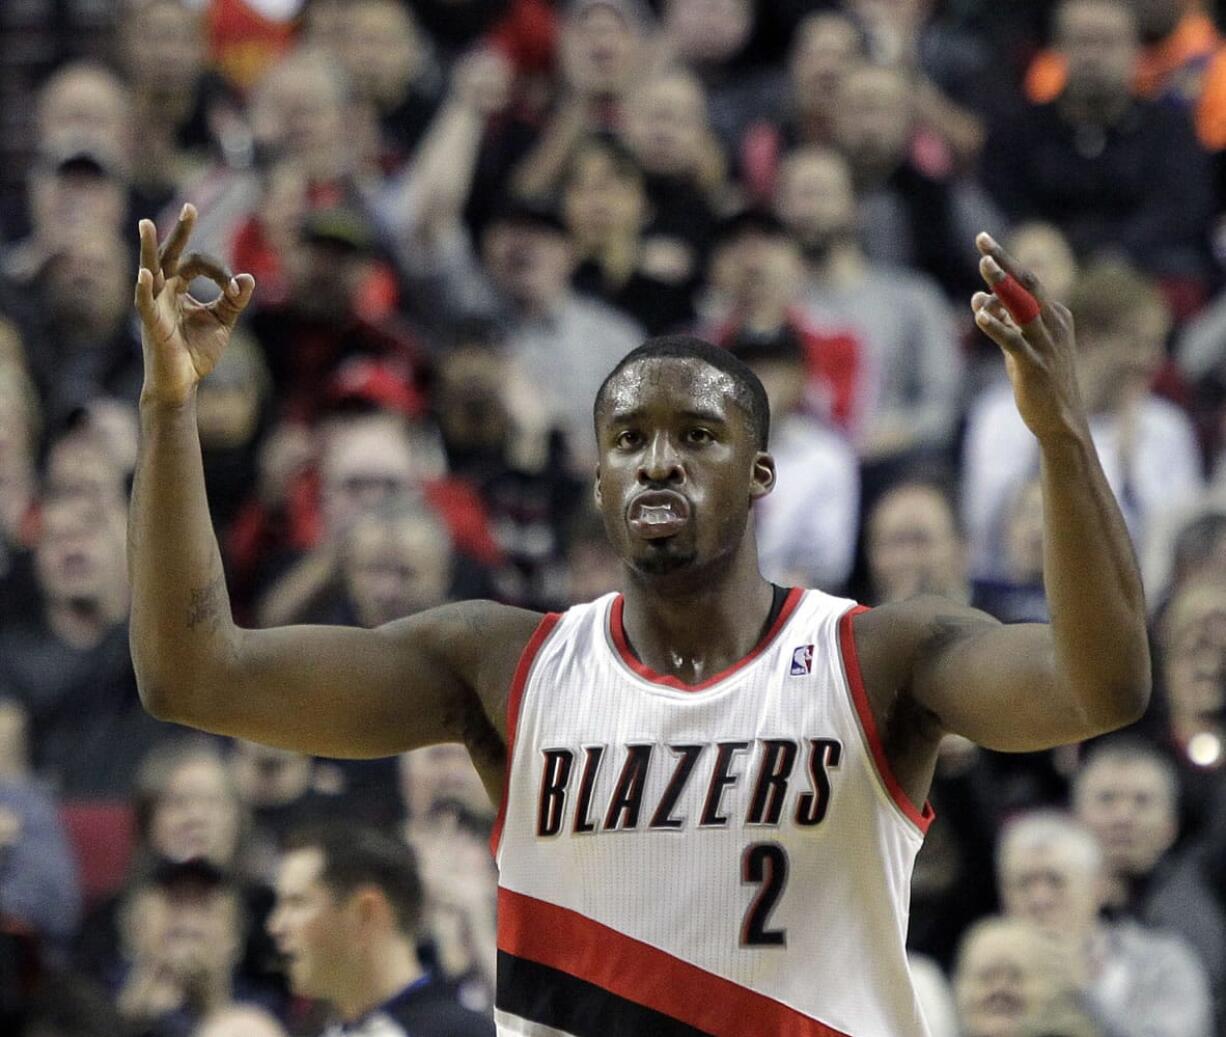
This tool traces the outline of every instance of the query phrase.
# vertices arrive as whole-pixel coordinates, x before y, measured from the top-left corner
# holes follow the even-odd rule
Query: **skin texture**
[[[244,631],[233,623],[205,497],[194,405],[196,384],[214,365],[255,284],[206,257],[182,255],[196,215],[190,205],[160,250],[152,223],[141,223],[142,261],[136,292],[147,369],[141,407],[142,436],[128,530],[133,597],[131,644],[142,700],[153,715],[202,729],[319,755],[368,757],[450,740],[465,743],[491,796],[501,795],[505,762],[505,698],[518,660],[540,616],[484,601],[451,604],[370,630],[305,626]],[[1088,737],[1131,721],[1144,709],[1150,688],[1143,599],[1125,528],[1095,456],[1075,381],[1071,319],[990,238],[980,236],[984,278],[993,285],[1009,270],[1041,301],[1041,317],[1019,330],[990,293],[978,293],[972,303],[980,327],[1002,346],[1023,417],[1040,442],[1046,528],[1045,567],[1053,624],[1005,627],[981,613],[934,598],[911,599],[857,616],[854,631],[865,682],[895,773],[915,802],[926,796],[941,735],[950,730],[997,749],[1031,750]],[[599,462],[595,492],[610,538],[622,561],[626,632],[645,664],[687,682],[699,681],[743,657],[758,640],[769,613],[772,589],[758,571],[749,504],[774,486],[774,461],[760,449],[726,375],[697,361],[656,360],[634,363],[613,380],[598,422]],[[685,519],[669,540],[646,536],[634,520],[638,493],[664,491]],[[207,307],[185,293],[190,274],[207,275],[224,291]]]

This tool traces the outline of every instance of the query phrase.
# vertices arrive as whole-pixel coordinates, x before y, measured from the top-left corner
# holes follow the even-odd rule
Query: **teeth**
[[[641,518],[644,523],[649,525],[665,523],[675,516],[670,505],[655,505],[657,506],[645,505],[641,507]]]

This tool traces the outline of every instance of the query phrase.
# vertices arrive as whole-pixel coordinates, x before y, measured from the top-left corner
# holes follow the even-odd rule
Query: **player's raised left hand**
[[[991,291],[974,293],[971,304],[977,326],[1002,348],[1020,414],[1029,428],[1039,438],[1081,433],[1086,427],[1085,411],[1077,381],[1073,319],[1067,307],[1049,298],[1038,278],[1012,258],[989,234],[981,233],[975,241],[981,254],[980,272]]]

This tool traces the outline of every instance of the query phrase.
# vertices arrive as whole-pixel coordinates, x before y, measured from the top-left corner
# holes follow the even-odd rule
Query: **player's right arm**
[[[131,650],[142,701],[154,716],[202,729],[321,755],[377,757],[438,741],[479,741],[502,737],[502,698],[519,655],[539,616],[487,602],[466,602],[442,607],[374,629],[308,626],[246,631],[233,622],[219,550],[208,511],[195,408],[196,386],[219,360],[236,320],[251,298],[255,280],[245,273],[233,278],[217,261],[194,254],[181,258],[197,214],[189,205],[160,252],[154,225],[142,220],[136,304],[141,317],[145,375],[140,407],[141,445],[130,509],[128,559],[132,591]],[[222,296],[206,306],[186,293],[192,277],[203,275],[217,282]]]

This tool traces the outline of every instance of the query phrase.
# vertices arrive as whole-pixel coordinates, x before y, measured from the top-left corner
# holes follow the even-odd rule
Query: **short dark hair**
[[[348,897],[363,886],[374,886],[382,892],[393,909],[399,929],[410,937],[417,932],[422,912],[423,890],[413,849],[405,843],[369,826],[340,822],[330,822],[309,826],[292,832],[284,844],[284,851],[318,850],[324,860],[320,880],[335,898]]]
[[[621,371],[637,362],[658,359],[676,359],[698,361],[709,365],[729,376],[735,384],[734,400],[747,416],[759,450],[766,450],[769,442],[770,422],[769,402],[764,387],[755,373],[743,362],[727,350],[695,336],[683,334],[652,337],[622,358],[603,381],[595,397],[593,415],[599,439],[599,417],[608,387]]]

